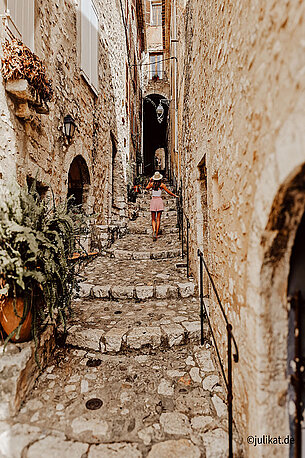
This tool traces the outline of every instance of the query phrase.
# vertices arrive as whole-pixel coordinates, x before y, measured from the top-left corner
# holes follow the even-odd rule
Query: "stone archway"
[[[290,306],[288,317],[288,346],[287,373],[290,380],[288,388],[288,406],[290,433],[294,438],[295,442],[291,447],[291,455],[300,457],[305,455],[305,430],[304,419],[305,397],[305,372],[304,368],[305,360],[305,261],[305,214],[304,212],[301,221],[298,227],[292,250],[288,283],[288,302]]]
[[[289,418],[289,408],[291,413],[291,402],[288,406],[288,395],[290,383],[290,374],[288,368],[288,361],[290,357],[288,351],[289,332],[290,303],[287,299],[289,292],[289,278],[291,270],[291,258],[296,238],[296,234],[301,222],[305,206],[305,164],[295,170],[280,188],[274,200],[266,229],[261,242],[264,250],[264,257],[260,273],[261,283],[261,317],[259,338],[261,348],[264,348],[264,354],[260,356],[261,383],[260,392],[265,391],[267,401],[263,408],[266,420],[266,425],[271,425],[274,429],[278,428],[284,434],[290,431],[291,425]]]
[[[168,116],[169,112],[168,101],[165,97],[159,94],[149,94],[144,97],[143,102],[143,144],[144,166],[144,175],[152,175],[156,169],[161,170],[156,162],[155,151],[162,149],[164,152],[164,158],[163,162],[164,168],[162,170],[165,174],[167,171],[167,165],[168,155],[167,151],[168,131]],[[160,122],[158,121],[157,110],[159,103],[163,107],[164,113]]]
[[[155,170],[162,171],[164,171],[166,167],[166,158],[165,149],[163,148],[159,148],[155,151],[154,158]]]
[[[291,254],[297,232],[305,207],[305,165],[303,164],[294,169],[279,188],[274,198],[265,228],[261,235],[259,250],[262,256],[260,261],[250,249],[248,256],[252,256],[251,263],[254,279],[250,280],[252,291],[248,296],[249,308],[247,312],[247,322],[251,321],[252,337],[255,337],[251,351],[256,359],[252,361],[252,377],[256,388],[249,401],[252,414],[254,410],[258,413],[251,418],[249,427],[258,435],[263,433],[266,429],[284,436],[289,433],[288,395],[289,377],[287,373],[288,347],[288,328],[289,304],[287,298]],[[258,280],[254,291],[253,283],[258,273]]]
[[[81,155],[77,155],[73,160],[70,165],[68,176],[68,197],[74,196],[75,201],[74,201],[76,205],[80,205],[85,211],[87,208],[90,189],[90,176],[88,167],[86,161]]]

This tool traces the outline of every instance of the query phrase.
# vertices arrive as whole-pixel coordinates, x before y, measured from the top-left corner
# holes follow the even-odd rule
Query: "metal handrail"
[[[177,200],[177,225],[179,229],[179,240],[181,240],[181,256],[183,259],[185,254],[184,250],[184,246],[185,242],[184,237],[184,218],[186,221],[186,263],[187,273],[187,277],[188,279],[190,275],[189,262],[189,233],[190,225],[189,218],[185,215],[183,207],[182,198],[182,183],[181,186],[178,191],[179,197]]]
[[[239,360],[239,354],[237,344],[233,334],[233,328],[231,324],[228,320],[221,302],[217,289],[204,259],[204,256],[200,249],[198,249],[198,255],[200,259],[200,308],[201,330],[201,344],[203,345],[204,341],[203,336],[203,328],[204,310],[212,336],[217,356],[220,364],[222,375],[223,376],[227,391],[229,436],[229,458],[233,458],[233,398],[232,375],[232,341],[234,346],[235,351],[233,354],[233,359],[236,364]],[[208,312],[204,301],[203,288],[203,267],[204,267],[217,299],[217,301],[226,324],[227,334],[227,370],[228,374],[227,377],[217,344]]]

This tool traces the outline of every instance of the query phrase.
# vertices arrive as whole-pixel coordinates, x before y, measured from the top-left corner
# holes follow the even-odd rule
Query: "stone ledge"
[[[33,387],[36,380],[40,372],[35,360],[35,346],[33,341],[30,342],[17,344],[9,343],[3,353],[3,345],[0,346],[0,404],[0,420],[8,419],[12,416],[16,415],[23,401],[29,392]],[[38,356],[42,370],[47,365],[55,345],[54,326],[50,325],[42,334],[38,343]]]
[[[15,80],[8,80],[6,83],[6,91],[12,96],[19,100],[21,100],[34,103],[36,100],[35,92],[36,94],[36,92],[34,88],[32,88],[26,79],[17,79]]]
[[[17,79],[15,80],[8,80],[6,83],[6,90],[13,99],[15,104],[15,112],[16,116],[25,120],[30,119],[34,112],[41,114],[49,114],[49,109],[47,103],[40,97],[35,89],[30,85],[26,79]]]
[[[181,256],[181,249],[164,250],[156,251],[130,251],[118,249],[113,249],[105,251],[110,257],[118,259],[124,259],[126,260],[131,259],[138,260],[159,259],[175,258]]]

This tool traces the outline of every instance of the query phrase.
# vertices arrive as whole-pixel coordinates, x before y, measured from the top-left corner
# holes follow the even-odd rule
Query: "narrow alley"
[[[0,458],[305,458],[305,6],[302,0],[0,0]]]
[[[1,425],[0,452],[4,456],[29,458],[52,457],[82,458],[119,457],[123,458],[160,457],[219,458],[228,454],[226,397],[209,337],[208,325],[204,324],[205,344],[200,346],[199,302],[196,283],[186,279],[186,269],[175,267],[181,260],[181,248],[176,227],[177,217],[175,198],[166,198],[166,209],[163,216],[162,234],[157,242],[152,242],[147,193],[138,197],[139,218],[128,226],[128,234],[114,243],[104,254],[91,261],[81,273],[79,297],[73,303],[74,315],[69,322],[65,345],[57,350],[45,372],[40,376],[17,416],[5,425]]]

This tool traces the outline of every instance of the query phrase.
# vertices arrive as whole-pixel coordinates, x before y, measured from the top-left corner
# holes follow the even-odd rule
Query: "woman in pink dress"
[[[160,226],[162,212],[164,209],[164,205],[161,197],[162,189],[169,194],[177,198],[179,197],[173,193],[169,190],[166,187],[161,181],[163,177],[158,171],[150,179],[149,183],[146,188],[147,190],[152,189],[152,198],[150,204],[150,209],[152,217],[153,240],[156,241],[158,237]]]

